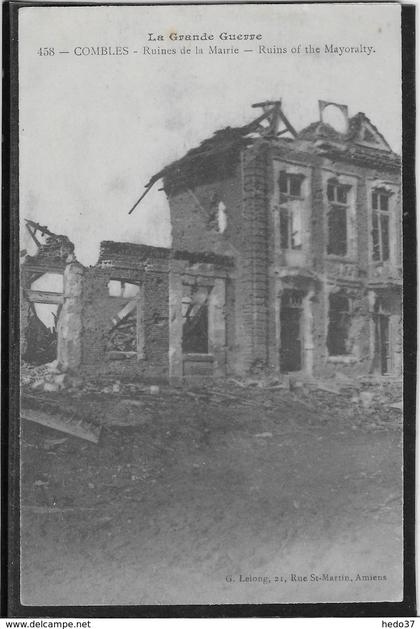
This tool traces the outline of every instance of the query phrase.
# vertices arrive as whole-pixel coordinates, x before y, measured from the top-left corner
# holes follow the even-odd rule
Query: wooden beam
[[[135,309],[137,305],[137,299],[134,299],[126,304],[111,320],[114,327],[115,326],[119,323]]]
[[[41,275],[48,273],[56,273],[63,274],[65,267],[65,262],[61,265],[51,265],[46,266],[24,262],[22,266],[22,272],[29,272],[38,273]]]
[[[297,132],[291,124],[283,112],[281,108],[279,108],[278,113],[279,116],[285,125],[285,126],[291,134],[295,137],[297,137]]]
[[[193,155],[186,156],[176,161],[171,165],[163,169],[153,176],[145,186],[145,190],[132,207],[128,213],[130,216],[142,200],[148,193],[156,182],[163,177],[172,169],[176,163],[188,163],[196,159],[198,155],[201,157],[205,157],[215,153],[219,150],[214,149],[211,151],[203,152],[199,154],[193,153]],[[259,123],[268,117],[271,113],[271,109],[265,111],[253,121],[247,125],[243,126],[241,130],[244,136],[254,130],[255,130]]]
[[[64,304],[64,295],[61,293],[42,291],[29,289],[25,289],[24,294],[26,298],[29,302],[41,303],[54,304]]]
[[[281,107],[281,99],[275,101],[271,101],[269,100],[261,102],[252,104],[252,108],[273,106],[280,105]]]
[[[132,207],[128,213],[129,214],[131,214],[138,205],[151,189],[153,185],[154,182],[152,183],[147,184],[146,189],[140,197]]]
[[[69,434],[76,437],[89,441],[96,444],[98,443],[102,427],[98,425],[91,424],[80,417],[66,417],[62,416],[58,413],[50,413],[36,409],[28,408],[21,409],[21,416],[23,420],[34,422],[52,429]]]

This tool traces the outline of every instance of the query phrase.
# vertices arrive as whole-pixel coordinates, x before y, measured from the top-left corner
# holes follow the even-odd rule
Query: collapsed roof
[[[166,192],[170,191],[174,180],[199,179],[204,176],[226,175],[233,166],[241,148],[245,147],[262,138],[274,145],[285,145],[309,152],[315,152],[335,158],[345,156],[347,160],[394,168],[400,168],[400,158],[391,148],[383,136],[365,114],[361,112],[348,119],[346,106],[319,100],[321,119],[310,124],[298,133],[286,117],[282,109],[281,100],[257,103],[252,107],[262,107],[263,113],[248,124],[238,127],[227,127],[215,132],[213,136],[202,141],[198,146],[191,149],[181,158],[169,164],[153,176],[145,186],[144,192],[128,213],[133,211],[158,180],[164,179]],[[322,111],[329,105],[337,106],[347,117],[347,128],[345,132],[340,132],[323,120]]]
[[[145,190],[139,199],[131,209],[131,214],[144,197],[158,180],[187,171],[199,172],[201,166],[206,162],[206,168],[215,169],[219,168],[226,169],[228,162],[220,165],[220,156],[223,155],[228,158],[233,157],[239,149],[252,143],[256,137],[275,138],[285,134],[297,137],[297,132],[286,117],[281,106],[281,101],[268,101],[254,104],[253,107],[259,107],[263,109],[263,113],[249,123],[240,127],[227,127],[215,132],[213,136],[201,142],[199,146],[190,150],[180,159],[168,165],[153,176],[145,186]],[[211,165],[213,158],[218,159]]]
[[[73,254],[75,249],[74,245],[67,236],[55,234],[49,230],[47,226],[43,226],[36,222],[25,218],[25,225],[27,230],[38,249],[36,254],[32,256],[26,255],[26,263],[32,262],[42,266],[52,266],[64,267],[69,255]]]

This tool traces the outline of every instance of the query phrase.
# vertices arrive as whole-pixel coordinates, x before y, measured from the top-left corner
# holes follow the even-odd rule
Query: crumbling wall
[[[171,213],[173,248],[177,250],[214,253],[234,257],[235,267],[230,275],[225,312],[226,322],[227,352],[228,370],[234,373],[247,371],[254,363],[265,362],[267,358],[267,257],[267,202],[266,195],[267,175],[266,170],[268,161],[266,156],[267,144],[259,143],[257,147],[245,149],[226,172],[217,171],[217,177],[207,176],[205,181],[183,181],[175,188],[173,182],[167,189]],[[222,233],[218,227],[217,214],[219,203],[223,203],[226,215],[226,228]]]
[[[108,296],[108,283],[111,278],[111,271],[108,269],[103,269],[92,267],[87,269],[84,277],[83,292],[82,296],[83,302],[83,308],[82,315],[83,319],[82,340],[82,364],[88,365],[102,364],[105,360],[108,335],[112,327],[112,318],[118,310],[118,304]],[[124,302],[121,301],[119,305],[122,307]]]
[[[338,371],[351,377],[369,373],[371,369],[372,356],[370,350],[370,324],[369,301],[365,287],[351,287],[332,285],[327,284],[323,287],[320,299],[324,304],[322,315],[325,311],[325,318],[317,315],[317,335],[315,351],[316,361],[314,374],[326,377],[333,377]],[[329,294],[338,291],[349,297],[351,304],[351,315],[347,338],[348,353],[341,356],[329,356],[326,340],[328,335],[329,317]]]
[[[197,262],[179,258],[170,260],[169,317],[170,338],[169,359],[170,378],[173,382],[181,381],[183,377],[209,376],[224,377],[226,373],[227,347],[227,333],[226,303],[228,271],[222,265],[205,261]]]
[[[162,367],[166,373],[168,369],[169,337],[169,286],[168,271],[150,271],[145,273],[144,278],[144,319],[145,359],[149,364]]]
[[[217,180],[208,181],[199,185],[187,181],[181,188],[168,196],[171,214],[172,240],[172,246],[174,250],[197,252],[211,252],[223,255],[232,255],[233,247],[238,247],[241,236],[240,221],[242,210],[242,197],[240,168],[239,164],[235,169],[234,173]],[[220,202],[226,207],[226,227],[222,233],[219,228],[218,219],[219,206]]]
[[[80,359],[78,352],[77,326],[75,322],[78,317],[76,313],[80,299],[73,299],[71,293],[77,293],[76,283],[72,278],[72,273],[77,267],[74,255],[74,245],[67,236],[54,234],[46,227],[25,218],[26,229],[37,246],[36,255],[28,255],[26,250],[22,251],[20,282],[20,352],[23,359],[36,364],[43,364],[57,359],[58,345],[58,337],[61,333],[61,361],[64,366],[68,361],[76,367]],[[63,287],[55,281],[63,275],[66,265],[71,263],[72,267],[68,266],[66,308],[61,308]],[[46,313],[48,303],[51,317],[51,325],[40,312]],[[62,318],[62,329],[57,329]]]
[[[145,270],[94,267],[87,270],[84,280],[83,297],[83,350],[82,363],[85,368],[91,367],[121,375],[145,374],[150,375],[168,375],[169,334],[168,321],[168,273],[151,269],[146,266]],[[109,280],[117,278],[139,284],[142,288],[137,307],[141,310],[141,316],[137,315],[138,325],[145,326],[141,331],[137,330],[137,340],[142,346],[137,345],[137,355],[122,356],[123,352],[111,351],[109,341],[114,325],[113,320],[130,300],[123,297],[110,297],[108,289]]]

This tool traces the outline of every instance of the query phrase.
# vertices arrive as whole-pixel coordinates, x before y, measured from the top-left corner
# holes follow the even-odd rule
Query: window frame
[[[392,215],[390,202],[392,193],[385,189],[380,187],[375,187],[370,190],[369,198],[370,200],[370,231],[371,253],[370,258],[372,262],[378,264],[389,263],[391,259],[391,222]],[[383,223],[387,224],[387,257],[384,256]],[[381,206],[381,199],[387,199],[387,208],[383,209]],[[374,234],[375,230],[377,234],[377,243],[375,244]],[[376,196],[376,207],[374,207],[373,197]],[[378,251],[378,257],[375,259],[376,247]],[[374,221],[376,218],[376,231],[374,227]]]
[[[137,281],[133,281],[128,279],[122,279],[119,277],[111,277],[107,284],[108,297],[112,299],[123,299],[129,301],[136,298],[140,295],[141,291],[141,283]],[[111,294],[109,285],[111,281],[120,283],[121,291],[119,295]],[[135,295],[130,296],[124,295],[125,287],[127,284],[137,286],[138,290]]]
[[[278,185],[280,197],[285,196],[288,198],[297,199],[303,200],[302,190],[302,186],[305,175],[300,173],[296,173],[290,172],[286,170],[280,170],[278,177]],[[298,181],[299,185],[299,194],[293,194],[291,190],[292,187],[291,182],[293,181]],[[281,184],[282,178],[284,175],[286,178],[286,191],[282,191]]]
[[[136,320],[135,339],[136,337],[136,349],[127,351],[108,348],[106,350],[106,354],[109,360],[124,360],[134,358],[138,361],[145,360],[145,355],[144,338],[145,334],[144,323],[144,285],[142,281],[134,280],[131,278],[124,278],[119,275],[112,275],[107,284],[107,298],[114,302],[119,301],[122,309],[131,302],[136,301],[136,306],[134,312]],[[109,281],[115,281],[120,283],[121,287],[121,291],[120,295],[111,295],[109,291]],[[127,284],[133,285],[138,287],[138,292],[134,295],[130,296],[124,295],[125,285]],[[121,323],[120,321],[112,326],[110,330],[110,337],[114,331]]]
[[[350,253],[349,230],[349,215],[351,207],[351,203],[349,197],[352,188],[351,184],[346,183],[342,183],[336,180],[329,179],[326,183],[327,213],[327,219],[326,224],[327,229],[326,250],[327,255],[340,258],[348,258]],[[331,251],[332,242],[330,244],[330,216],[335,212],[340,212],[344,213],[345,234],[345,250],[341,252]],[[344,192],[345,196],[345,201],[339,199],[339,191]],[[330,198],[330,188],[333,188],[333,199]]]
[[[352,298],[341,291],[337,292],[330,292],[328,296],[328,310],[327,329],[326,346],[329,359],[346,358],[354,356],[351,348],[346,351],[338,353],[331,353],[329,344],[330,332],[330,327],[332,319],[331,314],[332,309],[331,306],[331,301],[333,297],[338,297],[347,301],[347,309],[335,309],[337,316],[336,318],[347,316],[348,321],[347,326],[347,336],[342,339],[344,347],[346,347],[346,341],[348,341],[348,334],[350,329],[353,310],[353,302]],[[344,330],[344,325],[342,327]]]
[[[214,286],[203,285],[198,283],[193,284],[187,283],[183,283],[183,295],[181,301],[182,326],[181,341],[182,352],[183,356],[212,356],[210,349],[210,331],[209,318],[210,314],[209,310],[210,300],[210,296]],[[188,318],[189,311],[193,309],[194,305],[193,297],[195,292],[201,291],[207,291],[206,297],[203,303],[198,306],[197,313],[200,316],[205,316],[206,326],[206,336],[204,344],[206,347],[206,351],[196,351],[188,348],[189,340],[185,337],[185,333],[187,326],[194,318]],[[186,287],[188,287],[190,291],[185,291]],[[186,307],[184,313],[184,305]]]
[[[305,178],[305,174],[290,172],[284,169],[279,171],[278,182],[280,222],[279,226],[280,234],[280,249],[286,251],[302,251],[303,247],[303,209],[300,204],[299,208],[290,205],[290,202],[304,201],[304,196],[302,192],[303,183]],[[293,232],[293,218],[299,213],[300,226],[300,230]],[[293,182],[298,182],[299,186],[299,194],[292,194]],[[300,244],[293,246],[293,239],[295,234],[300,234]],[[286,191],[282,190],[281,183],[284,176],[286,183]],[[286,224],[286,231],[281,227]]]

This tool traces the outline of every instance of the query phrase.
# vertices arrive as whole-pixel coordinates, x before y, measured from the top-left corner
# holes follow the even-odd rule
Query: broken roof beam
[[[276,101],[267,101],[253,104],[252,107],[263,107],[263,113],[251,122],[241,127],[232,129],[229,127],[216,131],[211,139],[205,140],[197,147],[191,150],[182,158],[167,166],[150,178],[149,182],[145,186],[145,190],[129,211],[128,214],[132,213],[151,189],[154,184],[179,164],[184,164],[194,160],[198,157],[207,157],[221,149],[212,147],[210,150],[204,150],[200,151],[200,147],[211,141],[214,137],[221,136],[229,130],[236,132],[238,140],[252,132],[257,130],[264,131],[266,135],[280,135],[286,132],[290,132],[296,138],[297,132],[284,114],[281,108],[281,100]],[[266,119],[270,119],[268,130],[263,129],[260,123]],[[278,129],[279,118],[287,129],[279,133]]]
[[[132,300],[125,305],[111,320],[114,328],[116,326],[132,312],[137,306],[137,300]]]
[[[57,235],[53,233],[46,227],[48,226],[43,226],[36,222],[25,218],[26,227],[31,234],[32,235],[30,228],[31,227],[34,231],[35,234],[38,231],[40,231],[42,236],[46,234],[50,236],[54,236]]]
[[[174,162],[171,166],[166,167],[153,176],[145,186],[145,190],[140,197],[132,207],[128,213],[131,214],[136,208],[151,189],[155,183],[163,177],[169,170],[169,169],[174,167],[177,163],[194,160],[199,154],[197,150],[191,155],[187,155],[183,158]],[[266,111],[250,123],[238,129],[241,133],[237,137],[244,136],[258,128],[259,124],[270,115],[270,111]],[[201,156],[213,153],[216,151],[212,150],[201,153]],[[216,131],[214,135],[223,133],[225,130]]]
[[[277,136],[282,135],[287,132],[290,132],[293,137],[297,137],[297,133],[293,126],[285,115],[282,109],[282,102],[281,99],[276,101],[266,101],[253,104],[252,107],[262,107],[266,115],[267,116],[271,116],[270,126],[265,135],[272,135]],[[279,131],[279,121],[281,120],[285,126],[285,130]]]
[[[278,114],[288,131],[296,138],[297,136],[297,132],[291,124],[285,115],[280,106],[278,113]]]
[[[279,100],[273,100],[271,101],[269,100],[258,103],[255,103],[250,107],[255,108],[261,108],[259,107],[265,108],[274,106],[279,105],[281,106],[281,99],[277,99]]]
[[[152,177],[151,179],[145,187],[146,189],[130,210],[128,214],[131,214],[150,190],[153,186],[156,181],[162,177],[158,177],[154,176],[157,178]]]
[[[30,302],[36,303],[51,304],[64,304],[64,298],[63,293],[54,292],[37,290],[31,289],[25,289],[24,293],[26,298]]]

